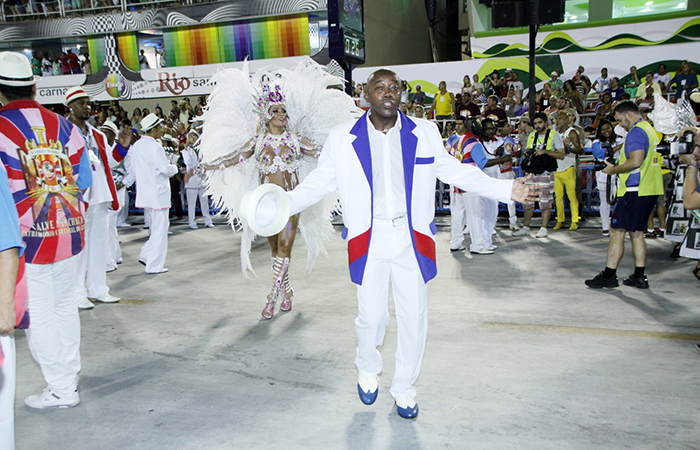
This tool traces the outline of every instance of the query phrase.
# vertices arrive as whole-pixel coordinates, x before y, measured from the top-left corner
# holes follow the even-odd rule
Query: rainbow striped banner
[[[184,28],[166,29],[163,33],[167,61],[169,66],[178,66],[200,64],[212,64],[225,62],[242,61],[247,57],[251,59],[263,59],[306,55],[310,53],[308,17],[305,13],[281,18],[272,17],[242,22],[216,24]]]
[[[138,44],[136,35],[133,31],[132,33],[122,33],[116,35],[117,42],[117,46],[121,60],[127,68],[135,72],[139,72],[140,68],[139,63],[139,57]]]
[[[105,44],[104,37],[99,37],[93,36],[88,38],[88,50],[90,57],[90,62],[92,73],[95,74],[101,70],[104,65],[105,55]]]

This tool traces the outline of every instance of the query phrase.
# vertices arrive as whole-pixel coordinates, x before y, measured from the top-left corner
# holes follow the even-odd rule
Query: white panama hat
[[[241,215],[247,222],[250,228],[257,234],[265,237],[277,234],[283,230],[289,219],[291,208],[288,194],[280,187],[274,184],[269,183],[258,186],[255,190],[245,193],[241,202]]]
[[[108,130],[112,131],[117,137],[119,135],[119,131],[116,125],[110,120],[106,120],[99,128],[104,130]]]
[[[8,86],[30,86],[35,84],[41,77],[33,75],[31,65],[28,58],[23,53],[5,51],[0,53],[0,84]]]
[[[159,124],[164,120],[158,118],[155,113],[151,113],[144,117],[140,122],[142,130],[145,133]]]

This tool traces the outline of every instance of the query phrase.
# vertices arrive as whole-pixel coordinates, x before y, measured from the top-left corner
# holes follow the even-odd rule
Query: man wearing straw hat
[[[140,124],[145,135],[131,147],[131,160],[137,186],[136,201],[136,208],[144,208],[144,215],[147,211],[150,215],[150,236],[140,252],[139,262],[146,266],[145,272],[149,274],[159,274],[169,271],[164,266],[167,253],[167,239],[169,224],[169,214],[171,194],[169,179],[178,172],[177,166],[169,163],[162,145],[156,140],[162,137],[162,120],[152,113],[143,118]]]
[[[85,143],[78,128],[60,116],[45,109],[35,100],[37,78],[33,76],[29,62],[23,54],[12,52],[0,52],[0,101],[4,106],[0,112],[0,159],[8,174],[10,189],[14,199],[23,240],[29,309],[33,312],[31,324],[27,331],[27,341],[33,357],[38,362],[47,385],[41,394],[26,397],[25,402],[29,407],[40,409],[73,407],[80,402],[77,385],[80,368],[80,320],[74,300],[78,255],[84,248],[85,206],[82,192],[92,185],[90,163],[84,150]]]

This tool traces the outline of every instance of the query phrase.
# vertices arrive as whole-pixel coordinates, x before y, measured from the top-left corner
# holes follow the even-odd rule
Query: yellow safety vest
[[[616,196],[621,197],[625,195],[627,191],[626,183],[630,175],[638,171],[640,174],[640,181],[638,189],[638,196],[664,195],[661,168],[661,156],[656,152],[657,138],[656,132],[652,126],[644,120],[640,120],[633,128],[641,128],[648,135],[649,147],[645,159],[640,167],[631,172],[623,173],[618,174],[619,178],[619,183]],[[621,149],[619,163],[623,164],[627,159],[625,151],[626,142]]]

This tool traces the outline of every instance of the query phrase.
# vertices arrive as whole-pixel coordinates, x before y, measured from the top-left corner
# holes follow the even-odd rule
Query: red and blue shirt
[[[0,110],[0,159],[7,172],[9,187],[15,203],[25,248],[26,263],[36,264],[50,264],[78,254],[84,248],[85,206],[81,190],[87,189],[92,183],[91,169],[84,148],[85,142],[77,127],[62,117],[44,108],[36,101],[22,100],[10,103]]]

